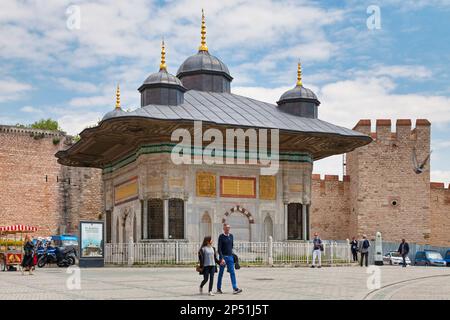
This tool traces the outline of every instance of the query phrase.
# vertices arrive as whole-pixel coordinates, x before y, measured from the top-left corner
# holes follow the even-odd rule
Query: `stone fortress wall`
[[[450,189],[444,187],[443,183],[430,183],[429,165],[420,176],[413,172],[411,156],[414,148],[421,162],[430,150],[430,123],[426,120],[417,120],[413,130],[411,120],[397,120],[393,133],[390,120],[376,120],[376,132],[371,132],[371,120],[360,120],[354,129],[372,136],[375,142],[347,154],[346,174],[340,182],[338,176],[328,175],[321,179],[320,175],[312,175],[311,224],[311,233],[318,231],[323,239],[346,239],[366,233],[370,238],[378,231],[382,232],[384,241],[397,241],[403,237],[412,242],[444,246],[450,245]],[[0,126],[0,225],[25,224],[38,226],[40,235],[49,235],[61,232],[76,233],[79,219],[94,220],[104,218],[103,187],[101,169],[67,167],[59,165],[54,155],[57,151],[66,147],[67,136],[62,132],[55,132],[6,126]]]
[[[62,132],[57,132],[8,126],[0,126],[0,225],[24,224],[38,227],[38,235],[45,236],[60,233],[77,233],[79,219],[98,219],[102,211],[102,193],[101,170],[86,168],[77,168],[61,166],[54,155],[59,150],[67,147],[67,136]]]
[[[412,121],[408,119],[396,120],[394,132],[391,128],[391,120],[376,120],[375,132],[371,131],[371,120],[360,120],[353,130],[372,135],[373,142],[346,155],[346,174],[341,182],[337,176],[326,175],[322,180],[318,174],[313,176],[313,192],[311,224],[311,232],[319,232],[324,239],[348,239],[366,234],[372,239],[377,231],[381,231],[384,241],[398,241],[403,237],[413,243],[450,246],[450,189],[444,188],[444,183],[430,183],[430,167],[428,162],[423,173],[417,175],[413,169],[412,153],[416,153],[419,162],[423,161],[430,152],[430,133],[431,125],[429,121],[421,119],[416,120],[415,128],[412,128]]]

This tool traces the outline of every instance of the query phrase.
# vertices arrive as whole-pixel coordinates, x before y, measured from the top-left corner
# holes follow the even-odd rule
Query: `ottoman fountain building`
[[[69,148],[56,154],[61,165],[101,168],[103,172],[104,192],[104,214],[106,221],[107,242],[128,242],[131,237],[135,242],[174,239],[198,242],[206,235],[218,236],[225,221],[230,224],[237,241],[266,241],[269,235],[278,241],[309,239],[309,210],[311,202],[311,182],[313,162],[332,155],[345,153],[372,142],[367,135],[331,124],[318,119],[319,100],[313,92],[303,86],[299,63],[297,85],[282,95],[276,105],[233,94],[231,88],[232,77],[226,65],[210,53],[206,44],[206,30],[203,16],[201,46],[196,54],[186,59],[179,68],[176,77],[167,71],[164,42],[159,72],[151,74],[138,89],[141,95],[141,106],[130,113],[121,109],[119,89],[115,109],[104,116],[97,126],[83,130],[80,135],[81,139]],[[227,136],[226,129],[254,129],[260,134],[267,130],[269,151],[278,143],[279,169],[272,175],[260,170],[267,166],[257,155],[257,162],[249,150],[252,134],[237,144],[247,149],[245,153],[216,149],[214,155],[223,157],[223,161],[209,164],[196,147],[189,149],[191,162],[178,164],[173,161],[172,150],[180,143],[171,136],[178,131],[190,133],[194,141],[198,130],[198,121],[202,122],[201,131],[212,130]],[[206,148],[213,139],[204,135],[199,149]],[[277,141],[274,140],[273,132],[278,132]]]

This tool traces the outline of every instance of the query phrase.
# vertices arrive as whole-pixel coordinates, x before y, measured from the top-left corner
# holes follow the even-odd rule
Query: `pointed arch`
[[[268,213],[264,220],[264,224],[263,237],[262,241],[268,241],[269,237],[273,237],[273,223],[272,219]]]
[[[202,241],[204,237],[208,236],[212,236],[212,220],[208,212],[206,210],[202,216],[200,224],[200,241]]]
[[[251,230],[250,225],[255,222],[253,217],[249,211],[241,206],[237,205],[225,213],[222,219],[222,223],[229,223],[232,229],[232,232],[236,241],[244,241],[248,242],[251,241]]]

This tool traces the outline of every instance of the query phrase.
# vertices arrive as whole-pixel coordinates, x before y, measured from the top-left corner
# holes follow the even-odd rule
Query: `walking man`
[[[219,236],[218,243],[218,249],[220,265],[217,287],[217,294],[222,294],[223,293],[221,289],[222,285],[222,280],[224,272],[225,266],[226,264],[230,276],[233,289],[233,294],[238,294],[242,292],[242,290],[238,288],[236,278],[235,272],[233,252],[233,236],[230,232],[230,224],[223,224],[223,233]]]
[[[403,260],[403,267],[405,267],[407,266],[406,261],[406,257],[408,256],[409,250],[409,245],[404,238],[402,241],[398,249],[398,253],[402,256]]]
[[[358,260],[357,256],[358,248],[358,242],[355,237],[352,237],[352,241],[350,242],[352,257],[353,255],[353,262],[357,262]]]
[[[363,265],[364,257],[365,259],[365,265],[367,268],[368,264],[368,256],[370,244],[369,239],[368,241],[366,235],[363,235],[363,240],[361,241],[359,246],[359,250],[361,254],[360,266],[362,267]]]
[[[319,236],[317,232],[315,234],[314,232],[313,247],[313,253],[312,264],[311,268],[315,268],[315,263],[317,257],[319,262],[318,268],[321,268],[321,251],[323,251],[323,246],[322,241]]]

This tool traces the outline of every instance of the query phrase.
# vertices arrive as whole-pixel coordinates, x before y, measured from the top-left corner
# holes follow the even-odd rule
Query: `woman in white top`
[[[203,280],[200,285],[200,294],[204,293],[203,292],[203,286],[208,282],[209,277],[209,295],[212,296],[214,295],[212,291],[214,280],[214,275],[217,271],[217,264],[219,264],[219,261],[217,257],[216,249],[212,245],[213,242],[211,237],[207,235],[204,239],[201,247],[198,253],[200,266],[200,274],[203,274]]]

